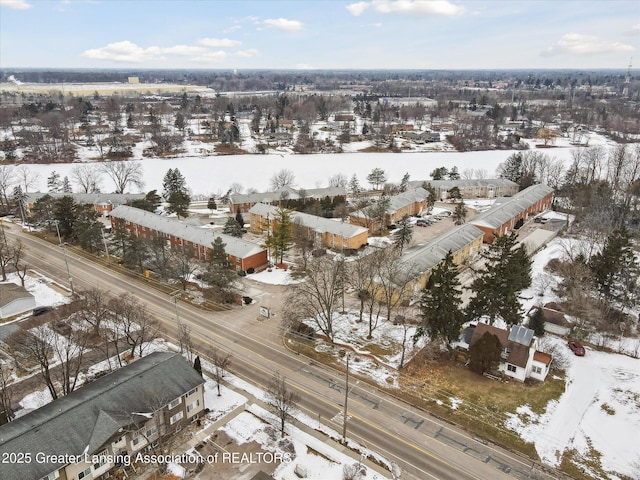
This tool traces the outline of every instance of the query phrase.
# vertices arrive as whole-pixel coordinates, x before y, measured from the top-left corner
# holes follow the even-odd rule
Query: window
[[[138,435],[132,439],[132,445],[136,446],[137,445],[142,441],[143,437],[142,435]]]
[[[91,467],[88,467],[88,468],[78,474],[78,480],[80,480],[91,474]]]
[[[199,406],[199,400],[196,400],[196,401],[192,403],[187,406],[187,413],[188,413]]]
[[[158,430],[157,426],[153,426],[146,430],[146,437],[149,438],[153,437],[158,431]]]
[[[170,419],[170,424],[172,425],[177,422],[183,418],[183,412],[178,412],[177,414],[173,415]]]
[[[533,366],[532,371],[534,372],[532,373],[541,374],[542,372],[542,368],[538,366]]]
[[[104,451],[97,455],[99,461],[93,464],[93,469],[96,470],[103,466],[107,463],[107,451]]]
[[[507,364],[507,370],[514,373],[516,372],[517,368],[516,366],[509,364]]]
[[[198,387],[194,388],[188,392],[186,394],[187,397],[192,395],[193,394],[197,392],[197,388]]]
[[[181,400],[181,397],[178,397],[178,398],[169,403],[168,408],[170,410],[176,407],[180,404]]]

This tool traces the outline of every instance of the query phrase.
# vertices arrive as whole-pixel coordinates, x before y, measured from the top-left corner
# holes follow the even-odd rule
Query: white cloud
[[[452,16],[464,13],[464,8],[453,3],[447,0],[372,0],[368,2],[363,1],[351,4],[346,7],[352,15],[357,16],[361,15],[367,8],[372,7],[377,12],[383,14],[395,14],[427,16]]]
[[[215,48],[229,48],[236,47],[242,44],[242,42],[236,40],[232,40],[227,38],[203,38],[198,41],[198,44],[203,46]]]
[[[236,56],[244,58],[251,58],[259,55],[260,52],[256,49],[246,49],[248,50],[239,51],[234,54]]]
[[[111,43],[104,47],[95,49],[90,49],[83,52],[82,56],[95,59],[110,60],[120,62],[126,62],[139,63],[154,57],[157,54],[153,51],[159,47],[152,47],[146,50],[127,40],[119,42]]]
[[[302,29],[303,24],[299,21],[295,20],[291,20],[283,18],[276,19],[266,19],[263,23],[271,27],[287,31],[298,31]]]
[[[363,1],[355,3],[346,6],[347,10],[354,16],[358,16],[362,14],[370,5],[370,3]]]
[[[640,23],[633,25],[626,33],[630,35],[640,35]]]
[[[185,56],[204,55],[208,53],[207,48],[196,46],[182,45],[178,45],[170,47],[164,47],[152,46],[147,48],[143,48],[127,40],[110,44],[101,48],[87,50],[83,52],[82,56],[95,59],[132,63],[140,63],[151,60],[165,57],[169,55],[180,56]]]
[[[610,42],[595,36],[575,33],[569,33],[564,35],[553,45],[549,47],[541,53],[544,56],[569,55],[590,55],[621,52],[631,52],[635,50],[633,46],[616,42]]]
[[[10,9],[19,10],[23,10],[31,8],[31,7],[30,3],[29,5],[26,0],[0,0],[0,6],[9,8]]]
[[[235,31],[240,30],[242,27],[239,25],[235,25],[223,30],[223,33],[231,33]]]

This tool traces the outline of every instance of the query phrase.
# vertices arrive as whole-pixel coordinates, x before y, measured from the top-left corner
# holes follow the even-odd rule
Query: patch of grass
[[[601,409],[607,413],[609,415],[615,415],[615,410],[607,404],[605,403],[604,402],[601,406]]]
[[[594,449],[591,440],[587,437],[588,447],[588,451],[586,455],[582,455],[576,449],[565,450],[559,469],[575,478],[611,478],[604,470],[601,464],[601,453]]]
[[[361,351],[367,351],[371,354],[377,357],[383,357],[391,355],[395,353],[394,349],[377,344],[373,343],[365,344],[361,347]]]

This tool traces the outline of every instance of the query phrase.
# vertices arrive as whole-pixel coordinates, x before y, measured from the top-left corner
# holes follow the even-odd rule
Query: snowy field
[[[603,470],[636,478],[640,467],[640,452],[638,448],[640,425],[640,359],[630,357],[638,339],[622,339],[612,342],[610,347],[617,351],[625,352],[629,355],[596,351],[588,347],[585,357],[574,356],[566,345],[566,341],[554,336],[546,335],[545,339],[558,344],[560,350],[564,352],[569,365],[566,371],[566,390],[560,398],[549,403],[544,415],[536,415],[525,403],[507,423],[507,427],[518,432],[525,441],[533,443],[542,461],[557,468],[564,453],[574,450],[585,457],[594,458],[592,449],[598,452]],[[566,252],[579,248],[577,240],[556,238],[535,256],[532,268],[533,286],[522,293],[525,311],[535,305],[559,300],[552,291],[560,278],[543,271],[546,265],[551,258],[563,258]],[[600,478],[593,472],[588,472],[594,478]],[[612,473],[608,478],[621,478]]]
[[[267,154],[227,155],[202,155],[203,149],[188,141],[185,154],[175,158],[145,158],[141,160],[144,181],[143,191],[156,190],[162,192],[162,179],[169,168],[178,168],[185,177],[188,186],[194,195],[224,194],[232,183],[240,183],[245,189],[254,188],[260,191],[268,191],[270,177],[281,168],[291,170],[295,175],[296,187],[308,189],[327,186],[329,177],[342,172],[348,179],[355,173],[362,185],[366,185],[366,175],[375,167],[384,168],[390,182],[399,182],[405,173],[409,173],[412,180],[428,180],[430,172],[437,167],[444,166],[448,168],[457,166],[460,172],[469,169],[484,169],[489,176],[494,176],[497,166],[515,151],[511,150],[467,152],[450,152],[444,151],[392,153],[354,153],[348,151],[344,153],[299,155],[286,151]],[[46,180],[52,171],[71,178],[71,169],[78,164],[23,164],[39,174],[38,183],[29,191],[46,191]],[[552,158],[560,159],[568,163],[574,149],[566,138],[558,138],[555,148],[540,150]],[[591,134],[590,145],[612,146],[612,142],[599,135]],[[96,152],[84,148],[79,151],[80,161],[88,161],[96,156]],[[145,145],[139,145],[134,150],[133,160],[140,160]],[[105,178],[102,184],[102,192],[113,191],[113,185]],[[241,146],[251,152],[251,143]],[[530,142],[533,148],[536,142]]]

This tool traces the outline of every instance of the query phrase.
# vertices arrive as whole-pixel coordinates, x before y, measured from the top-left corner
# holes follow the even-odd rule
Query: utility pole
[[[347,424],[348,407],[347,406],[349,390],[349,355],[347,352],[346,357],[346,376],[345,395],[343,417],[343,430],[342,434],[343,440],[343,444],[346,444]]]
[[[59,221],[57,219],[55,223],[59,240],[59,247],[63,249],[63,255],[66,267],[69,282],[72,295],[75,295],[74,287],[72,278],[70,272],[68,260],[66,250],[66,242],[63,244],[61,240],[61,237],[59,229]]]

